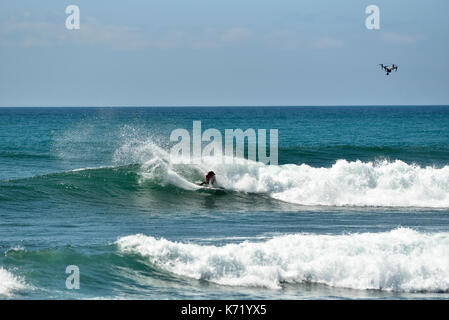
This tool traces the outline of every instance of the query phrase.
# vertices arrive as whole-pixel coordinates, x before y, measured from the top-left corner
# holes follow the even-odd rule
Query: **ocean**
[[[449,299],[449,106],[378,106],[324,107],[240,107],[0,108],[0,298],[5,299]],[[278,165],[271,165],[240,158],[229,164],[210,157],[199,163],[174,163],[170,157],[170,133],[181,127],[191,132],[193,121],[199,121],[204,129],[278,129]],[[215,171],[220,189],[199,188],[197,184],[209,170]],[[79,288],[68,287],[68,265],[79,270]]]

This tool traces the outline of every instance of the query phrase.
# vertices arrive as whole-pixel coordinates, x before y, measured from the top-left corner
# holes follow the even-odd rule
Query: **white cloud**
[[[106,46],[121,50],[136,50],[144,48],[159,48],[163,49],[184,47],[199,48],[210,48],[228,46],[248,39],[253,34],[250,30],[240,27],[236,27],[224,30],[208,28],[196,33],[188,34],[181,30],[170,30],[162,34],[156,35],[134,27],[110,25],[104,24],[95,19],[88,18],[81,22],[80,30],[67,30],[64,24],[28,20],[22,21],[11,20],[0,25],[0,47],[18,47],[22,48],[67,45],[71,44],[78,45],[84,44],[93,46],[97,45]]]
[[[132,50],[150,46],[151,42],[146,39],[138,28],[123,26],[105,25],[94,19],[87,19],[87,21],[81,25],[81,29],[72,31],[66,30],[61,33],[61,39],[65,42],[83,43],[93,45],[109,45],[118,49],[128,49]]]
[[[232,28],[223,32],[221,36],[221,40],[225,42],[232,42],[237,41],[244,40],[250,37],[251,35],[251,31],[245,28],[238,27],[236,28]]]
[[[403,45],[407,45],[415,43],[418,39],[419,38],[410,35],[392,32],[383,32],[382,35],[382,40],[385,42],[392,44]]]
[[[200,33],[196,35],[192,35],[189,42],[192,48],[218,48],[231,45],[235,43],[240,42],[247,40],[252,36],[252,32],[248,29],[240,27],[235,27],[224,30],[218,30],[214,28],[206,28]]]
[[[183,36],[181,32],[173,31],[168,32],[160,37],[148,38],[139,28],[124,26],[107,25],[102,23],[95,19],[90,18],[81,23],[81,28],[78,30],[67,30],[64,24],[36,21],[17,21],[11,20],[0,25],[0,47],[16,47],[27,48],[32,47],[55,46],[72,44],[103,45],[122,50],[132,50],[149,47],[162,48],[170,48],[178,46]]]
[[[344,42],[340,40],[326,36],[324,36],[319,38],[313,43],[313,45],[314,47],[319,49],[334,48],[340,48],[344,46]]]
[[[292,50],[297,49],[301,47],[303,43],[303,37],[296,32],[288,29],[281,29],[283,30],[278,30],[268,33],[264,38],[264,43],[273,48],[279,49],[279,48],[288,50]]]

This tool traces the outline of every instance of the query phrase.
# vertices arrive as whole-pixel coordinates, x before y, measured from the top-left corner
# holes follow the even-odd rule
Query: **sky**
[[[123,1],[93,0],[51,1],[19,0],[1,0],[0,5],[0,106],[272,106],[358,105],[449,105],[449,0],[369,0],[281,0],[133,0]],[[380,10],[380,30],[367,30],[365,8],[376,4]],[[68,30],[65,25],[68,15],[65,11],[68,5],[77,5],[80,10],[80,30]],[[399,65],[399,70],[387,77],[379,67],[379,63]]]

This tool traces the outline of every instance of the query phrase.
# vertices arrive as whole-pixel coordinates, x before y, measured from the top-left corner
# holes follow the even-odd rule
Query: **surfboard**
[[[201,188],[197,190],[201,191],[200,192],[220,193],[225,193],[226,191],[227,190],[221,187],[211,186],[206,184],[204,185],[200,185],[200,183],[196,184]]]
[[[198,184],[198,186],[199,186],[203,189],[219,190],[225,190],[225,189],[221,187],[211,186],[206,184],[204,185]]]

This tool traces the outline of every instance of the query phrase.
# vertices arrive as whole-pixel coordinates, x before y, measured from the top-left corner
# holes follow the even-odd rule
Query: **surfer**
[[[215,177],[215,173],[213,171],[209,171],[205,177],[205,181],[200,184],[201,185],[209,184],[211,186],[215,183],[216,179]]]

